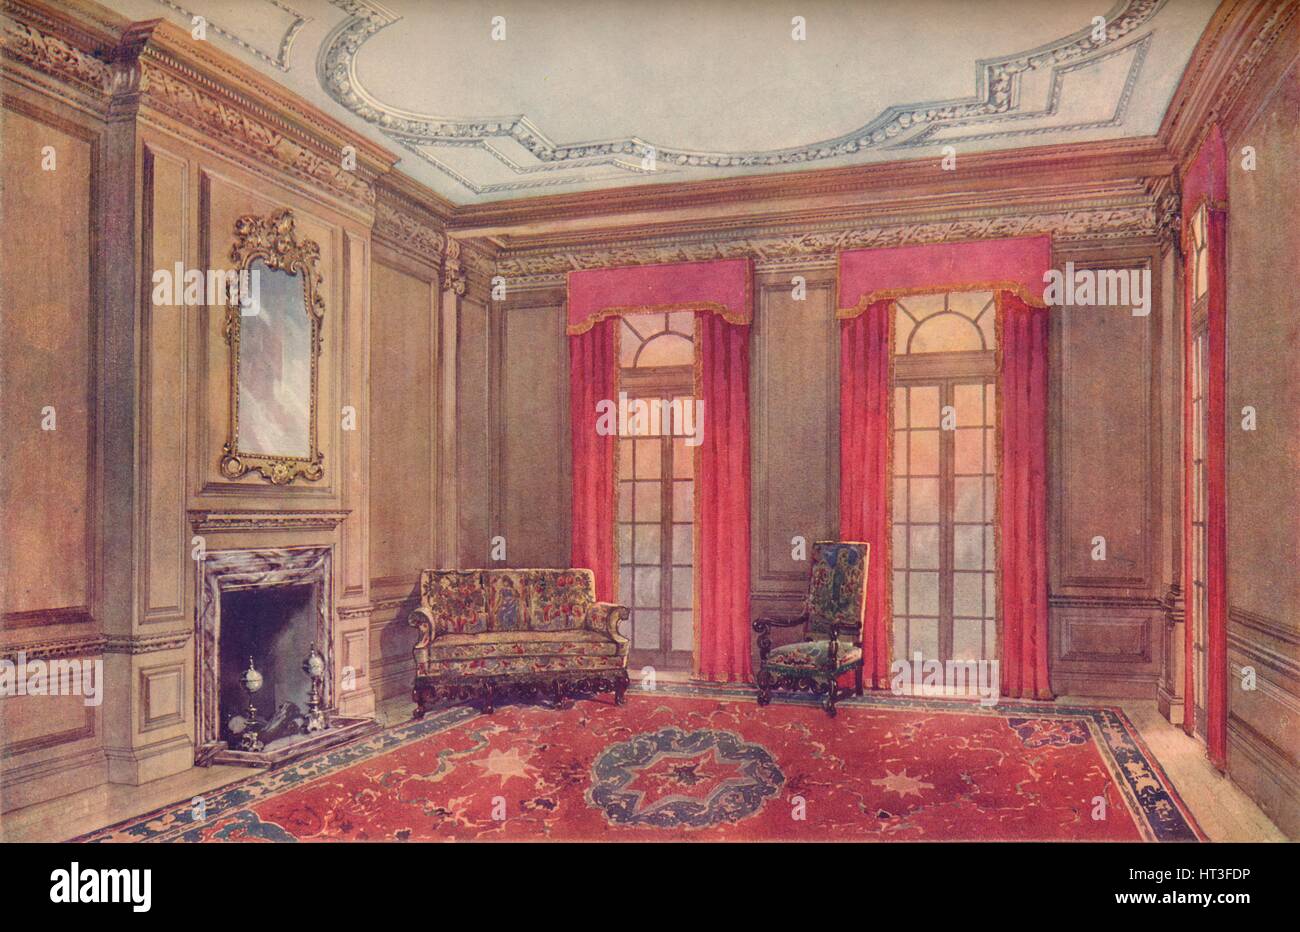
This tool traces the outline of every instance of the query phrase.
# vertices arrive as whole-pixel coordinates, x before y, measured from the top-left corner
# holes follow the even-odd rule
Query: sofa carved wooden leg
[[[485,687],[482,710],[484,714],[493,714],[495,710],[494,698],[495,700],[495,688],[493,683],[488,682]]]
[[[564,686],[563,682],[560,678],[556,678],[553,682],[553,699],[554,703],[557,708],[562,705],[564,698]]]
[[[620,671],[620,675],[616,679],[614,689],[615,701],[616,705],[625,705],[625,694],[630,682],[627,671]]]
[[[417,704],[413,714],[413,719],[418,720],[422,719],[428,710],[427,698],[428,699],[427,691],[418,686],[412,689],[412,701]]]

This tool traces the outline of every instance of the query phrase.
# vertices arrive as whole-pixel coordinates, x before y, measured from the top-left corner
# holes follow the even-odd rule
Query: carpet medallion
[[[745,688],[676,686],[631,693],[622,708],[603,697],[577,701],[565,709],[510,704],[485,717],[466,707],[449,709],[211,792],[199,808],[187,800],[85,836],[92,841],[543,840],[914,840],[1197,840],[1205,837],[1126,717],[1119,710],[1010,702],[987,708],[964,702],[874,695],[845,701],[834,721],[809,702],[777,702],[760,709]]]

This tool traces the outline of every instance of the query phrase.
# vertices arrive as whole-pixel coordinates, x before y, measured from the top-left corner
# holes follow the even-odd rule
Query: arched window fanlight
[[[995,305],[993,292],[951,292],[911,296],[895,300],[895,315],[894,350],[896,355],[913,355],[955,352],[988,351],[996,348]]]
[[[649,313],[626,315],[620,318],[620,367],[625,368],[654,368],[692,365],[694,361],[694,314],[689,311],[666,313]]]

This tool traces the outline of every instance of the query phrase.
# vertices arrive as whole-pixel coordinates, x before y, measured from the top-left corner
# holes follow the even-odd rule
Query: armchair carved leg
[[[616,705],[625,705],[625,694],[630,682],[629,676],[626,670],[621,670],[615,679],[614,693]]]
[[[864,677],[863,664],[860,663],[855,670],[855,695],[859,697],[864,695],[863,675]]]
[[[490,681],[486,683],[483,698],[483,713],[489,715],[494,713],[495,709],[495,685]]]
[[[827,715],[833,718],[837,715],[836,704],[838,689],[835,677],[833,675],[828,685],[826,696],[823,701],[823,708]]]
[[[759,706],[765,706],[769,704],[771,700],[772,675],[768,671],[760,669],[755,680],[758,688],[757,701]]]
[[[554,705],[558,708],[562,705],[564,698],[564,685],[562,680],[557,677],[553,682],[553,697]]]

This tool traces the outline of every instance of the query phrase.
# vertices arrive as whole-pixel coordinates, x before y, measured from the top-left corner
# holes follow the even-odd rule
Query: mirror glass
[[[260,257],[250,262],[251,295],[240,309],[238,392],[238,451],[247,454],[306,458],[311,456],[312,322],[307,311],[303,276],[269,268]]]

